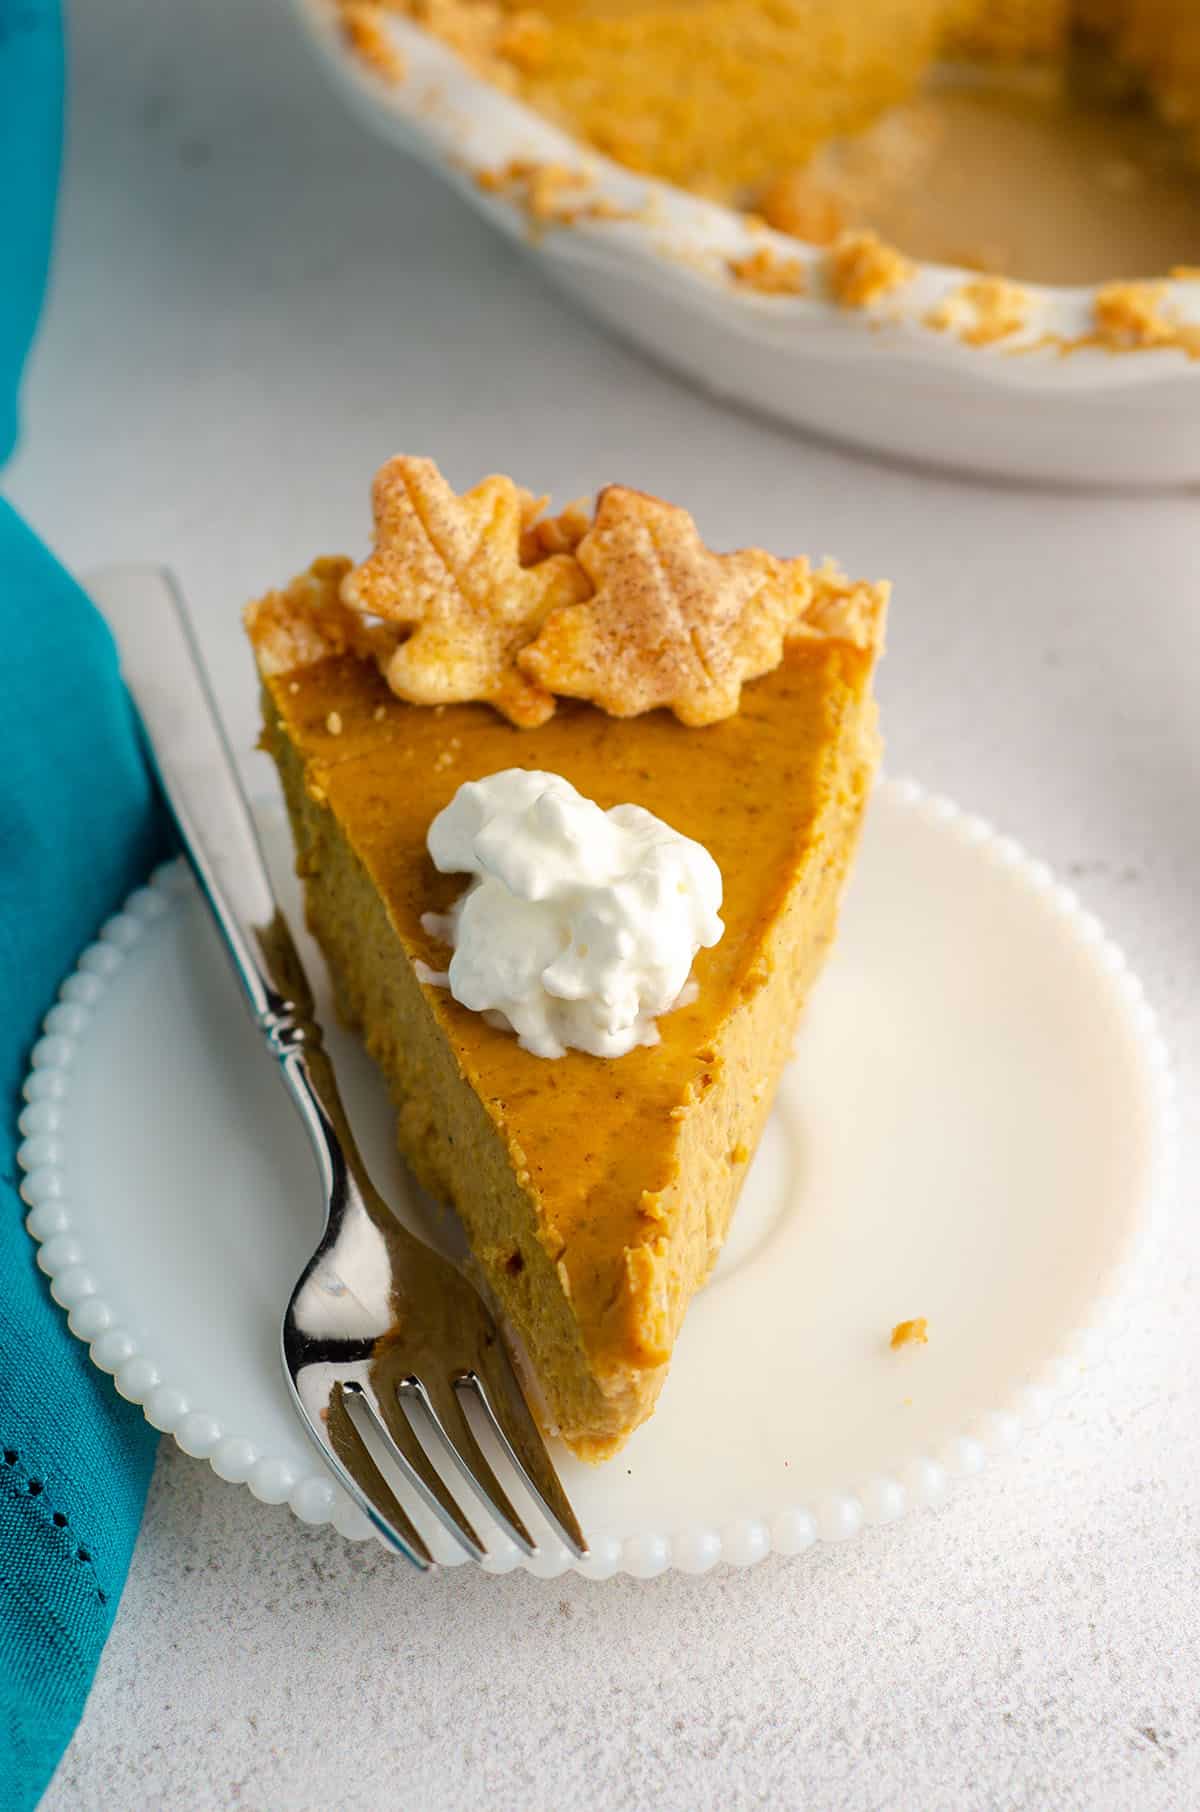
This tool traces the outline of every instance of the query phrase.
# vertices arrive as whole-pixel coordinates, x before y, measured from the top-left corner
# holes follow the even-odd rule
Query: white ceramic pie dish
[[[801,1550],[940,1501],[955,1479],[976,1473],[1081,1377],[1103,1389],[1105,1341],[1119,1320],[1119,1293],[1167,1189],[1173,1115],[1167,1057],[1138,983],[1097,924],[1047,871],[985,825],[909,784],[885,782],[876,791],[837,946],[808,1011],[715,1277],[692,1305],[657,1412],[614,1461],[597,1468],[555,1455],[593,1547],[584,1574],[695,1572]],[[319,1191],[307,1148],[188,875],[177,863],[130,899],[65,981],[32,1058],[19,1152],[30,1233],[73,1331],[150,1421],[226,1478],[354,1539],[370,1533],[364,1519],[324,1473],[289,1401],[277,1350],[281,1304],[315,1241]],[[334,1024],[320,955],[301,940],[360,1145],[383,1191],[418,1228],[437,1233],[396,1156],[385,1087],[357,1043]],[[293,924],[301,924],[286,827],[277,805],[261,817],[268,857]],[[487,1565],[554,1575],[574,1563],[552,1538],[530,1564],[499,1543]],[[891,1351],[891,1327],[918,1314],[929,1317],[929,1345]]]
[[[822,296],[822,253],[776,233],[751,228],[736,211],[637,176],[591,153],[528,109],[472,75],[453,52],[405,19],[386,21],[406,64],[402,82],[385,82],[345,44],[328,0],[294,0],[297,16],[340,90],[373,128],[435,169],[503,231],[522,242],[548,276],[612,329],[713,393],[811,430],[883,453],[962,470],[1040,481],[1122,485],[1163,485],[1200,479],[1200,362],[1176,347],[1117,352],[1090,345],[1065,354],[1044,336],[1074,343],[1092,332],[1094,289],[1022,285],[1031,300],[1026,328],[991,346],[972,346],[925,323],[929,310],[971,277],[971,272],[924,265],[913,282],[865,310],[848,311]],[[538,226],[519,199],[481,187],[477,177],[524,159],[578,171],[588,194],[638,215],[631,219],[577,219],[568,228]],[[810,267],[813,295],[768,297],[729,280],[726,262],[765,246]],[[1167,284],[1163,307],[1182,322],[1200,325],[1200,280]]]

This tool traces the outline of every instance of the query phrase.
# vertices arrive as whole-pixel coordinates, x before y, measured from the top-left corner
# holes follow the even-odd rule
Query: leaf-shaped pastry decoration
[[[398,456],[377,474],[373,491],[376,537],[375,553],[342,582],[342,601],[353,609],[382,620],[404,635],[384,665],[385,677],[395,694],[417,705],[486,700],[518,726],[536,726],[554,713],[553,695],[515,665],[516,653],[531,641],[548,612],[587,594],[588,586],[570,553],[554,554],[530,564],[522,564],[522,540],[539,505],[508,477],[490,476],[459,497],[430,460]]]
[[[706,549],[688,511],[625,487],[611,486],[600,494],[594,523],[575,549],[578,562],[595,589],[592,597],[551,611],[533,642],[517,657],[521,670],[546,691],[588,699],[613,716],[628,716],[667,706],[684,725],[707,725],[737,712],[742,684],[777,666],[789,628],[802,617],[812,598],[811,570],[804,559],[782,560],[756,549],[717,555]]]

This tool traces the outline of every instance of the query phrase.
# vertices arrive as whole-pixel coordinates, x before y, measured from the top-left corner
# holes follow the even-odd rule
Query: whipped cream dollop
[[[462,786],[429,826],[428,849],[438,870],[475,877],[447,915],[425,915],[424,928],[454,948],[448,971],[441,975],[419,964],[420,979],[448,987],[456,1000],[516,1034],[523,1048],[543,1058],[559,1058],[571,1047],[610,1059],[659,1040],[655,1019],[685,1001],[694,955],[723,936],[721,871],[708,851],[636,804],[622,804],[605,811],[557,774],[510,768]]]

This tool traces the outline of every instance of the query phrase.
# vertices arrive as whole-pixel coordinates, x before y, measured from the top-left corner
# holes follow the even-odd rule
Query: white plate
[[[825,298],[821,252],[777,233],[753,230],[736,211],[632,174],[580,145],[529,109],[475,77],[447,47],[404,18],[386,21],[406,60],[407,78],[394,86],[379,79],[344,43],[328,0],[294,0],[296,15],[338,87],[370,126],[432,167],[524,248],[583,307],[693,381],[724,397],[836,438],[932,464],[1033,480],[1136,485],[1178,483],[1200,478],[1200,362],[1176,347],[1120,353],[1087,346],[1064,357],[1045,336],[1073,343],[1092,332],[1095,288],[1023,284],[1031,302],[1026,328],[991,347],[973,347],[926,324],[930,309],[974,274],[945,266],[922,265],[914,281],[868,310],[848,311]],[[552,164],[585,174],[590,193],[643,216],[627,220],[579,220],[567,230],[533,230],[523,207],[478,183],[479,172],[500,170],[517,158]],[[729,281],[726,261],[765,246],[809,267],[809,294],[766,297]],[[1183,322],[1200,324],[1200,280],[1166,284],[1164,305]]]
[[[1015,846],[909,783],[878,788],[835,951],[810,1007],[716,1277],[691,1308],[657,1412],[615,1461],[597,1469],[557,1456],[595,1551],[583,1572],[690,1570],[795,1550],[939,1499],[953,1475],[975,1470],[1076,1374],[1089,1337],[1155,1201],[1170,1138],[1167,1060],[1139,986],[1091,917]],[[239,997],[191,879],[177,863],[135,896],[82,957],[34,1052],[20,1157],[40,1263],[93,1357],[157,1426],[261,1497],[361,1536],[367,1524],[325,1477],[289,1403],[279,1366],[278,1323],[285,1295],[317,1238],[318,1185],[302,1135]],[[333,1024],[320,957],[305,943],[330,1040],[367,1159],[385,1192],[421,1225],[418,1197],[395,1156],[385,1089],[360,1048]],[[263,816],[269,857],[295,924],[301,922],[283,818],[275,807]],[[919,1314],[929,1318],[929,1345],[890,1350],[892,1325]],[[569,1564],[561,1546],[549,1542],[533,1569],[551,1575]]]

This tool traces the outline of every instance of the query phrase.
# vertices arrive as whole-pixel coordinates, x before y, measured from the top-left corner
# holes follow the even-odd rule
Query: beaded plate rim
[[[855,1488],[761,1518],[742,1517],[719,1529],[696,1527],[625,1537],[595,1537],[589,1559],[576,1563],[560,1544],[548,1543],[531,1560],[498,1548],[484,1568],[501,1573],[519,1565],[544,1578],[572,1569],[597,1580],[621,1573],[648,1579],[671,1568],[699,1574],[721,1562],[744,1567],[773,1553],[797,1554],[817,1543],[847,1540],[864,1528],[942,1503],[955,1481],[979,1473],[989,1460],[1013,1448],[1027,1428],[1041,1424],[1077,1384],[1082,1362],[1094,1362],[1109,1344],[1117,1306],[1137,1265],[1154,1245],[1174,1177],[1177,1115],[1169,1053],[1142,985],[1100,923],[1046,865],[982,819],[910,780],[883,779],[878,785],[898,802],[972,846],[1021,882],[1074,937],[1090,958],[1099,984],[1107,988],[1142,1065],[1151,1120],[1149,1165],[1136,1228],[1098,1291],[1086,1320],[1062,1343],[1034,1382],[937,1453],[912,1458],[898,1477],[874,1477]],[[38,1246],[37,1261],[74,1334],[126,1399],[140,1406],[147,1421],[229,1482],[242,1483],[263,1503],[286,1503],[300,1521],[332,1524],[348,1539],[365,1539],[373,1532],[357,1507],[315,1461],[308,1472],[258,1449],[173,1386],[154,1353],[142,1351],[104,1299],[94,1264],[73,1224],[64,1167],[72,1064],[114,977],[150,927],[184,898],[194,884],[181,858],[158,869],[102,927],[60,987],[32,1051],[18,1124],[22,1139],[17,1154],[28,1231]]]

